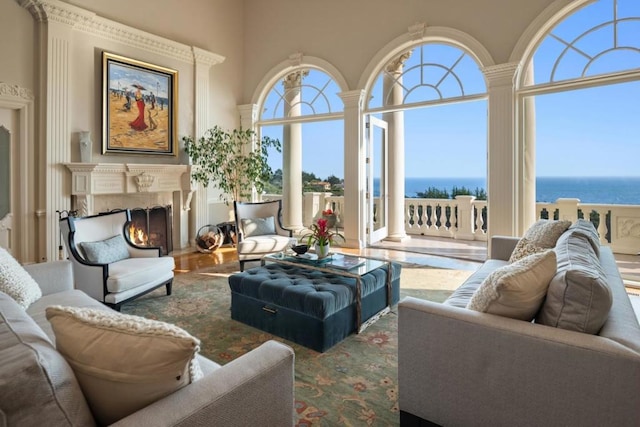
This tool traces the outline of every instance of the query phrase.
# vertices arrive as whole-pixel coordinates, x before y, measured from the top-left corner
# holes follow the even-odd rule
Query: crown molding
[[[128,46],[137,48],[192,64],[201,63],[212,65],[223,62],[225,58],[221,56],[205,50],[180,43],[104,18],[86,10],[63,2],[59,0],[16,0],[18,4],[29,11],[37,22],[56,22],[68,25],[79,31],[85,32],[105,39],[122,43]]]

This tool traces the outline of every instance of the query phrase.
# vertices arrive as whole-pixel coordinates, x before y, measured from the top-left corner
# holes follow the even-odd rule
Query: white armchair
[[[292,237],[292,231],[283,227],[281,221],[282,200],[256,203],[234,202],[234,208],[237,234],[238,238],[237,251],[240,264],[240,271],[244,271],[244,262],[259,260],[265,255],[282,251],[296,241]]]
[[[129,239],[128,228],[131,218],[129,210],[124,210],[99,215],[77,218],[71,216],[60,220],[60,225],[66,250],[73,265],[75,287],[83,291],[95,299],[119,311],[122,304],[149,292],[161,286],[166,286],[167,295],[171,295],[175,264],[172,256],[161,256],[161,247],[142,247],[134,245]]]

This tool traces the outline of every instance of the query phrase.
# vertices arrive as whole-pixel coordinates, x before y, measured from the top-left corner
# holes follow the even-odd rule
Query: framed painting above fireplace
[[[177,141],[176,137],[177,71],[103,51],[102,57],[103,61],[102,109],[103,113],[103,154],[127,154],[162,155],[177,156]]]

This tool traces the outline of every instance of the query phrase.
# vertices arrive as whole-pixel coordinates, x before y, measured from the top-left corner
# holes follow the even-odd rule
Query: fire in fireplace
[[[136,208],[130,209],[131,215],[131,222],[129,226],[129,236],[132,243],[142,246],[159,246],[163,255],[166,255],[173,250],[172,235],[172,208],[170,204],[166,206],[157,206],[149,208]]]

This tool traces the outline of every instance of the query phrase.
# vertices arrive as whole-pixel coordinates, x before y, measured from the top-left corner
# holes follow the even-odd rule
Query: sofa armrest
[[[406,298],[399,303],[398,337],[399,409],[441,425],[509,425],[528,426],[551,425],[630,425],[640,419],[640,354],[607,338],[549,327],[412,298]]]
[[[294,351],[289,347],[275,341],[268,341],[252,351],[225,365],[199,380],[117,422],[114,426],[179,426],[202,425],[238,426],[258,425],[273,426],[292,426],[294,421]]]
[[[518,237],[504,236],[496,235],[491,238],[490,256],[488,257],[491,259],[496,259],[501,260],[508,261],[520,238]]]
[[[52,261],[48,262],[25,265],[24,268],[33,278],[38,284],[41,289],[43,295],[47,295],[60,292],[74,289],[74,284],[72,264],[70,261]]]

